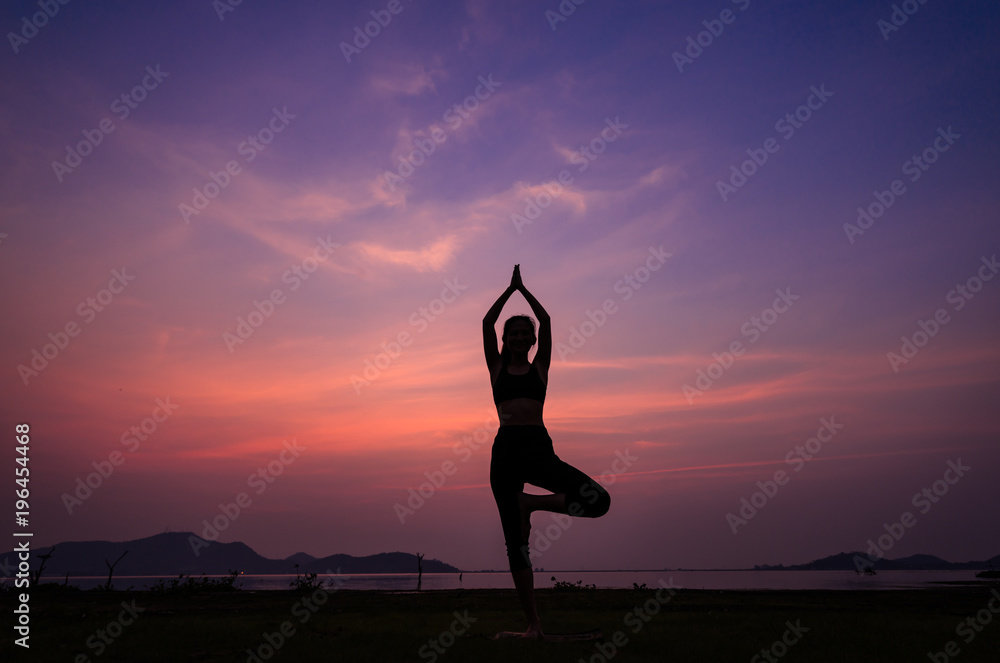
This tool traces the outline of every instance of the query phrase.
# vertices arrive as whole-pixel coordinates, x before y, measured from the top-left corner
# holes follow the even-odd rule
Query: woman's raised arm
[[[495,326],[502,310],[510,296],[517,290],[513,282],[500,296],[489,310],[483,320],[483,330],[484,352],[487,364],[491,372],[500,364],[501,359],[496,335]],[[515,267],[515,274],[518,268]]]
[[[538,340],[538,349],[533,361],[543,379],[547,383],[547,372],[550,364],[552,344],[550,317],[538,300],[529,292],[522,282],[518,289],[528,302],[539,324],[537,336]],[[520,276],[518,272],[518,280]]]

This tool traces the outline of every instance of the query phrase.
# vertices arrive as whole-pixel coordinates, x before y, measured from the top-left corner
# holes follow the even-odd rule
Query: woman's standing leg
[[[527,460],[516,453],[514,442],[506,431],[502,436],[499,431],[494,445],[490,471],[490,482],[500,516],[511,574],[527,621],[525,637],[539,637],[542,633],[533,590],[533,576],[528,547],[528,524],[525,520],[522,501],[524,482],[519,478],[523,470],[521,464]]]

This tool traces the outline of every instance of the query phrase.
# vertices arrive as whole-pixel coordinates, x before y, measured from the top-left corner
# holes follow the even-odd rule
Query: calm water
[[[544,588],[553,586],[552,576],[557,580],[596,586],[600,588],[632,588],[633,583],[656,587],[661,579],[665,584],[672,579],[674,586],[690,589],[731,590],[778,590],[789,589],[800,590],[909,589],[934,587],[936,582],[953,582],[976,581],[975,571],[883,571],[874,576],[860,576],[852,571],[696,571],[634,571],[600,572],[548,571],[534,573],[536,587]],[[514,588],[509,572],[479,573],[464,573],[461,583],[457,574],[423,574],[423,590],[452,589]],[[358,590],[416,590],[417,574],[346,574],[339,576],[340,588]],[[238,588],[250,590],[286,590],[295,575],[242,575],[238,581]],[[114,577],[115,589],[144,589],[161,578],[169,580],[175,576],[131,577]],[[69,583],[87,590],[105,583],[106,577],[70,577]],[[330,580],[336,576],[322,576]]]

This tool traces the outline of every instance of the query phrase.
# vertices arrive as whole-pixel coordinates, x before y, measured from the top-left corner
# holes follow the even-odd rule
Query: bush
[[[150,591],[155,593],[190,592],[220,592],[235,591],[239,589],[235,584],[239,575],[238,571],[230,570],[228,575],[221,578],[208,578],[204,574],[199,578],[195,578],[182,574],[168,582],[161,579],[149,587]]]
[[[553,589],[559,591],[596,590],[596,585],[592,584],[586,585],[582,585],[582,580],[578,580],[575,584],[567,581],[556,581],[556,579],[553,575],[550,580],[554,581]]]

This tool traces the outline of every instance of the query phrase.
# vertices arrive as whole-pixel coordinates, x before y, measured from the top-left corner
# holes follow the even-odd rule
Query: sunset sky
[[[48,17],[35,1],[4,3],[0,122],[1,422],[9,441],[16,423],[30,423],[30,526],[36,547],[71,540],[128,540],[171,530],[201,532],[244,492],[249,502],[217,538],[244,542],[265,556],[421,552],[467,570],[507,567],[488,471],[497,422],[481,340],[481,320],[520,263],[525,284],[552,315],[554,352],[544,417],[559,457],[604,482],[613,497],[609,514],[562,528],[544,513],[532,521],[554,539],[533,563],[548,569],[728,568],[802,561],[865,548],[910,513],[887,557],[926,553],[961,562],[1000,554],[996,507],[1000,500],[1000,300],[998,4],[989,2],[893,3],[719,2],[289,2],[55,3]],[[500,318],[530,310],[517,294]]]

